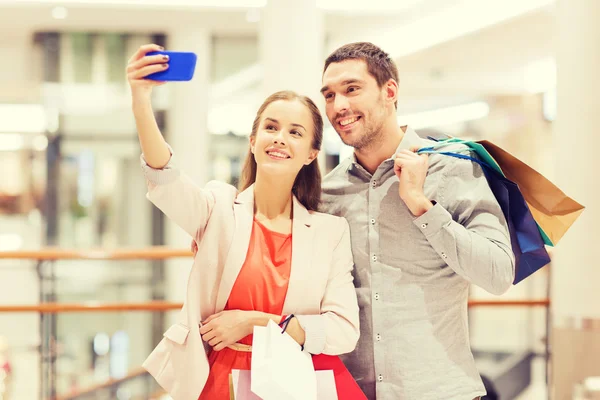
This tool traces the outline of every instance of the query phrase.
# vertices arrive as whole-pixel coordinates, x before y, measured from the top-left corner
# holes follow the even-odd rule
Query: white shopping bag
[[[310,354],[302,351],[300,346],[286,333],[282,334],[282,330],[274,321],[270,321],[266,327],[254,327],[252,350],[251,373],[251,391],[264,400],[279,400],[283,399],[296,400],[317,400],[317,381]]]
[[[234,369],[231,371],[230,400],[262,400],[257,395],[251,392],[251,371],[245,370],[238,370]],[[321,370],[315,371],[317,382],[317,400],[338,400],[335,380],[334,375],[332,370]]]
[[[260,400],[260,398],[255,394],[251,392],[251,372],[246,370],[239,370],[233,369],[231,372],[230,399],[233,400]]]

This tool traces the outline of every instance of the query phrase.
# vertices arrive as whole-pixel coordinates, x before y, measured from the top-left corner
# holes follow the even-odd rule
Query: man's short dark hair
[[[367,42],[357,42],[344,45],[337,49],[328,56],[325,62],[323,73],[327,70],[328,66],[332,63],[337,63],[349,60],[357,59],[365,61],[369,74],[373,76],[380,88],[390,79],[394,79],[398,83],[398,70],[395,63],[386,52],[374,44]]]

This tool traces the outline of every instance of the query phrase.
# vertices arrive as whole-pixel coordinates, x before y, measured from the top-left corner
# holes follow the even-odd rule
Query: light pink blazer
[[[203,188],[193,183],[189,177],[169,164],[161,170],[151,169],[141,158],[148,185],[147,198],[190,235],[198,243],[198,252],[188,279],[186,297],[177,323],[168,328],[159,344],[142,365],[175,400],[197,400],[205,384],[209,371],[207,352],[199,331],[200,322],[209,316],[224,309],[235,281],[244,262],[250,239],[253,220],[253,186],[239,194],[232,185],[211,181]],[[288,290],[282,314],[295,314],[306,333],[305,351],[314,354],[338,355],[353,351],[359,337],[359,310],[352,275],[353,263],[348,225],[345,219],[307,210],[295,197],[293,201],[292,258]]]

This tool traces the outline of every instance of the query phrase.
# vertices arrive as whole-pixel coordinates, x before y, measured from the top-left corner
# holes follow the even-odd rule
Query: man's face
[[[368,72],[366,62],[362,60],[347,60],[342,62],[330,64],[323,75],[323,87],[321,91],[326,101],[326,113],[330,122],[344,143],[359,150],[368,146],[378,140],[382,134],[382,128],[387,114],[386,109],[386,94],[385,85],[380,89],[375,78]]]

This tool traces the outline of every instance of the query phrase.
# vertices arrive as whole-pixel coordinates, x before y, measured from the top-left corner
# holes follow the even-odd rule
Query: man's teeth
[[[352,118],[350,118],[340,121],[340,125],[345,126],[352,123],[357,121],[359,119],[356,117]]]

